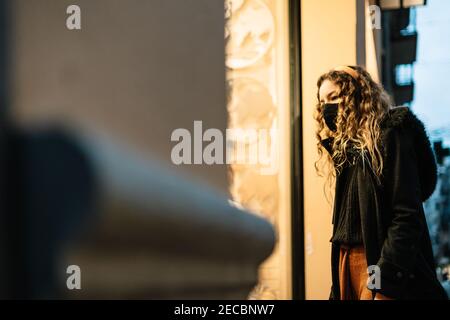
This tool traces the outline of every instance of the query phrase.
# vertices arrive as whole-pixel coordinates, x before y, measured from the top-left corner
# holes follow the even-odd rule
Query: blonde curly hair
[[[324,152],[321,141],[328,137],[333,137],[332,154],[327,157],[330,169],[334,166],[335,170],[329,170],[328,181],[342,170],[343,166],[349,159],[348,151],[351,148],[362,156],[363,160],[368,159],[368,163],[378,180],[381,178],[383,170],[383,154],[381,148],[381,121],[392,105],[391,98],[380,84],[376,83],[364,68],[357,66],[350,66],[332,70],[320,76],[317,83],[318,90],[317,95],[318,100],[314,114],[317,125],[316,136],[318,140],[317,145],[319,158],[315,163],[316,172],[322,177],[318,164],[321,160]],[[336,123],[337,130],[333,132],[325,125],[322,113],[324,107],[320,100],[319,89],[326,79],[337,85],[338,89],[336,93],[339,99],[338,112]]]

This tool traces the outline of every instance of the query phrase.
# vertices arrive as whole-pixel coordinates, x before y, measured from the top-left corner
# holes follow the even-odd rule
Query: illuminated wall
[[[270,157],[270,164],[263,164],[259,161],[255,164],[230,163],[230,191],[234,200],[241,205],[266,217],[275,225],[278,238],[277,246],[273,254],[260,269],[260,280],[258,285],[250,295],[250,299],[291,299],[290,212],[290,170],[289,85],[288,0],[232,0],[226,2],[226,15],[228,19],[228,27],[226,31],[227,45],[227,56],[226,61],[229,98],[228,102],[229,122],[228,128],[250,129],[276,132],[276,136],[268,140],[269,148],[273,148],[276,157]],[[250,148],[261,145],[261,140],[249,139],[244,144]]]

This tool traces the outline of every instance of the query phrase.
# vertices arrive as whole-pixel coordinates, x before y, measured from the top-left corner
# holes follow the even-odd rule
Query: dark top
[[[361,245],[363,242],[361,222],[358,199],[358,185],[356,180],[360,162],[360,157],[353,149],[349,149],[347,156],[349,160],[344,165],[340,173],[336,178],[336,182],[335,199],[333,211],[333,223],[336,224],[334,233],[330,241],[337,244],[344,244],[350,246]],[[331,145],[326,143],[331,143],[331,139],[324,141],[325,147],[331,149]]]
[[[335,232],[330,242],[351,246],[363,244],[361,222],[359,210],[358,195],[358,185],[355,181],[358,168],[358,164],[349,164],[343,168],[339,178],[340,182],[345,185],[336,192],[343,192],[343,195],[336,195],[334,199],[344,199],[343,203],[335,203],[336,224]]]

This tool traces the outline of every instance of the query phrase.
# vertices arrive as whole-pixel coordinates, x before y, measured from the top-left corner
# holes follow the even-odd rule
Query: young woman
[[[447,295],[437,278],[430,239],[422,203],[434,192],[437,179],[437,168],[433,152],[423,124],[408,107],[391,107],[390,99],[381,86],[374,82],[369,73],[360,67],[341,66],[321,76],[318,81],[318,103],[315,115],[318,125],[317,135],[319,156],[325,156],[331,167],[328,174],[336,179],[333,213],[332,260],[332,285],[330,299],[346,300],[351,299],[447,299]]]

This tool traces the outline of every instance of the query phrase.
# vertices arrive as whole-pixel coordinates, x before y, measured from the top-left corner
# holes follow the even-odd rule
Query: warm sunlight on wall
[[[319,76],[335,66],[345,64],[356,64],[356,0],[341,0],[337,1],[321,0],[302,0],[301,5],[302,67],[302,98],[304,170],[304,202],[305,224],[305,263],[306,299],[328,299],[331,286],[331,253],[330,246],[332,205],[328,204],[324,195],[323,186],[326,180],[317,175],[314,168],[314,163],[318,158],[315,133],[315,122],[313,118],[313,113],[316,102],[316,83]]]
[[[230,0],[227,4],[228,27],[226,33],[228,41],[227,48],[227,78],[229,86],[229,99],[228,103],[229,121],[228,127],[232,129],[257,130],[267,131],[274,128],[276,134],[275,139],[269,140],[270,148],[274,148],[276,157],[271,157],[271,166],[256,164],[230,164],[230,192],[237,203],[268,218],[275,226],[278,238],[277,245],[273,254],[260,268],[259,284],[251,294],[249,299],[291,299],[291,294],[290,195],[290,173],[289,62],[288,0]],[[244,143],[246,147],[260,147],[260,141],[250,139]]]

